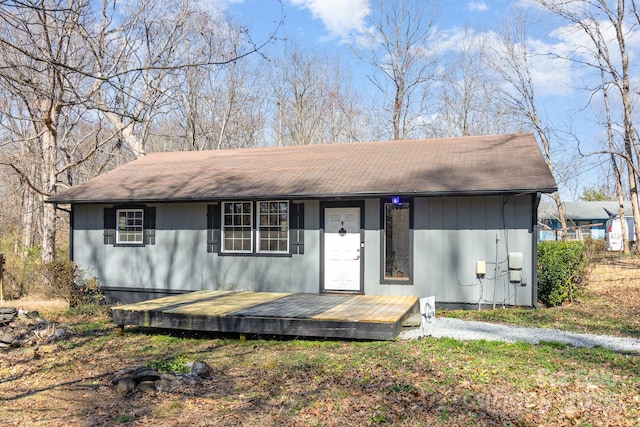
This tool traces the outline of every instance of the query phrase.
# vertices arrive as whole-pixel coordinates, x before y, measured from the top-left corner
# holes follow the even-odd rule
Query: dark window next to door
[[[411,239],[411,211],[409,203],[391,202],[385,202],[383,205],[383,224],[384,228],[383,237],[384,274],[383,281],[388,283],[393,282],[407,283],[411,282],[412,262]]]

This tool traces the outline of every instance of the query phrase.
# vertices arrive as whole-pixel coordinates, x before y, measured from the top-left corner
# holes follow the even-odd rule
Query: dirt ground
[[[445,341],[367,343],[284,340],[259,340],[242,343],[234,337],[183,337],[129,328],[121,338],[107,316],[99,313],[68,315],[65,302],[25,300],[0,303],[29,311],[36,310],[68,332],[63,340],[34,347],[0,351],[0,426],[97,426],[288,425],[294,426],[315,425],[331,426],[350,425],[640,425],[640,383],[638,379],[638,355],[616,355],[606,352],[548,347],[543,360],[526,367],[517,363],[540,355],[525,346],[485,343],[463,345]],[[640,316],[640,258],[619,258],[602,259],[594,265],[585,299],[568,307],[582,317],[603,311],[635,323]],[[187,381],[175,390],[119,396],[111,381],[118,370],[177,355],[205,360],[213,369],[211,377],[201,381]]]

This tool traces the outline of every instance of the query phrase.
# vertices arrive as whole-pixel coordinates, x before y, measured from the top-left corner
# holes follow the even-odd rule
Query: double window
[[[263,201],[255,203],[257,211],[257,223],[254,227],[254,202],[244,201],[222,202],[222,253],[254,253],[254,231],[255,229],[256,253],[289,253],[289,201]]]

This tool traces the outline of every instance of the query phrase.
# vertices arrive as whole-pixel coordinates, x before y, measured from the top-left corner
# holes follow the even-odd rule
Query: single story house
[[[568,230],[568,238],[581,240],[584,238],[589,237],[595,240],[601,240],[605,238],[605,226],[607,221],[612,215],[617,216],[619,212],[619,205],[617,201],[572,201],[568,202],[563,202]],[[542,200],[538,209],[538,216],[539,222],[544,226],[539,228],[539,240],[557,240],[562,239],[562,232],[556,203],[552,200]],[[632,217],[632,209],[630,201],[625,201],[625,217]]]
[[[438,306],[476,307],[489,304],[533,306],[537,303],[536,269],[537,209],[541,194],[555,191],[557,187],[532,133],[417,140],[238,149],[191,152],[156,152],[56,194],[48,202],[71,206],[71,259],[87,272],[97,277],[110,301],[128,302],[198,290],[248,290],[262,292],[341,293],[381,295],[435,296]]]

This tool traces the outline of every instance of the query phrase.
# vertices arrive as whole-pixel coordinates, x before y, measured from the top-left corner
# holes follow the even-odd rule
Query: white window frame
[[[290,214],[290,204],[288,200],[265,200],[256,202],[257,222],[256,233],[256,243],[257,253],[282,254],[288,254],[290,250],[290,238],[289,234]],[[281,250],[261,249],[263,238],[268,242],[272,241],[285,242],[285,248]],[[267,228],[279,234],[284,232],[285,238],[277,237],[273,239],[267,235]],[[271,212],[271,203],[277,203],[277,212]],[[286,204],[286,212],[281,212],[281,204]],[[267,205],[267,211],[263,213],[262,208],[263,203]],[[274,230],[274,228],[279,228],[279,230]],[[283,219],[283,215],[287,217]]]
[[[241,253],[245,254],[253,253],[253,243],[254,239],[253,224],[253,202],[247,201],[230,201],[221,203],[221,251],[224,253]],[[227,249],[227,237],[233,231],[242,231],[242,229],[250,231],[250,237],[248,240],[250,243],[250,249]],[[226,212],[226,206],[229,205],[233,206],[237,204],[247,204],[249,207],[249,212],[234,212],[232,207],[232,212]],[[249,220],[249,224],[243,224],[245,216],[248,215]],[[246,241],[247,239],[241,237],[240,241]],[[241,230],[229,230],[232,228],[238,228]],[[229,219],[230,224],[227,224],[227,218]],[[232,241],[234,241],[235,237],[231,236]],[[240,224],[236,224],[236,222],[240,222]]]
[[[129,245],[139,245],[144,243],[144,209],[116,209],[116,244]],[[122,240],[123,234],[126,235],[137,234],[139,228],[139,239],[133,240]],[[135,230],[122,230],[120,222],[121,214],[125,214],[125,228],[132,228]],[[129,218],[129,214],[134,214],[140,213],[139,224],[136,223],[139,218]],[[129,220],[134,220],[133,224],[128,223]]]

